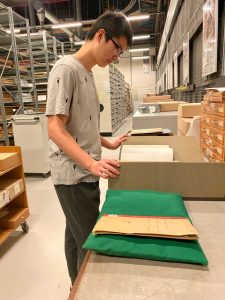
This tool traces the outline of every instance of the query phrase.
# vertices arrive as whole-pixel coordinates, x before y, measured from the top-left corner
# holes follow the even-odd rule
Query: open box
[[[140,137],[137,136],[133,137],[129,137],[125,144],[134,145],[168,145],[173,148],[174,156],[174,161],[170,162],[149,162],[127,161],[120,161],[120,175],[115,179],[109,178],[109,189],[140,190],[147,189],[164,192],[180,193],[185,198],[200,198],[204,199],[211,198],[218,199],[225,198],[225,163],[209,162],[205,162],[195,138],[190,136],[158,136]],[[122,144],[120,154],[123,146]]]

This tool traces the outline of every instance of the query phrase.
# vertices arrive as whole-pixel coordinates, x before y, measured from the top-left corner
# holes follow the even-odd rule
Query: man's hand
[[[119,175],[119,171],[114,167],[120,167],[120,164],[115,160],[111,160],[103,159],[99,161],[93,161],[89,168],[88,168],[90,172],[97,176],[101,177],[105,179],[110,178],[108,177],[114,178]]]
[[[111,145],[111,149],[115,150],[116,149],[120,146],[122,142],[126,141],[128,139],[128,135],[121,135],[123,136],[119,136],[115,141],[111,143],[112,147]]]

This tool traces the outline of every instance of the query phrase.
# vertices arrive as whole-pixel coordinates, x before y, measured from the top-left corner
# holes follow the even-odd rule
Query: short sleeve
[[[61,64],[54,68],[50,74],[48,84],[48,92],[46,110],[46,115],[53,115],[62,114],[68,116],[75,87],[75,79],[72,71],[69,66]]]

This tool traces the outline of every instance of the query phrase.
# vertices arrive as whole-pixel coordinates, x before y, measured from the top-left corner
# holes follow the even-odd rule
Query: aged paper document
[[[194,240],[198,239],[198,234],[196,230],[191,223],[188,218],[171,217],[151,216],[137,216],[115,215],[103,215],[100,219],[95,226],[93,230],[93,234],[108,234],[131,235],[157,237],[171,238],[182,239]]]

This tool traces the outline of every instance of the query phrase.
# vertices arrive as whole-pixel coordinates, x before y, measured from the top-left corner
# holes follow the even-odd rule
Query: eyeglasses
[[[120,56],[123,54],[123,50],[119,44],[110,36],[106,33],[106,34],[108,37],[113,43],[116,48],[117,52],[117,55]]]

